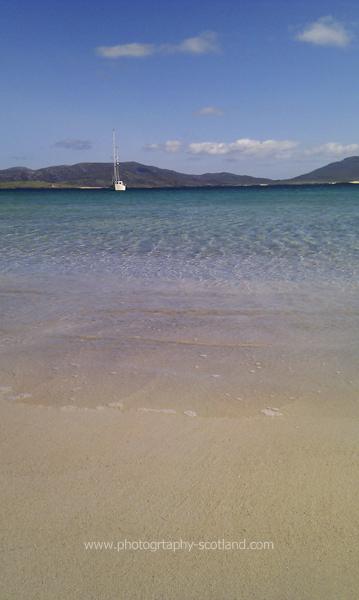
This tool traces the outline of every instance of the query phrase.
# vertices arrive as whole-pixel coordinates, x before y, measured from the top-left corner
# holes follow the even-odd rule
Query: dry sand
[[[309,416],[293,405],[280,406],[281,416],[274,418],[259,412],[256,416],[238,418],[189,416],[180,411],[175,414],[106,407],[101,410],[71,407],[67,410],[8,401],[5,390],[1,407],[2,569],[1,598],[21,600],[129,599],[134,600],[186,599],[327,600],[356,600],[359,590],[357,535],[358,528],[357,489],[358,421],[351,418]],[[145,551],[85,550],[84,541],[216,540],[272,541],[275,548],[266,550],[239,550]]]

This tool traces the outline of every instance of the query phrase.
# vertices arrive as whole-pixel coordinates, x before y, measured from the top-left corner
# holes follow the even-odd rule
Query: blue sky
[[[224,171],[278,177],[295,175],[350,155],[359,155],[359,82],[357,77],[359,53],[359,3],[355,1],[264,0],[154,1],[146,0],[90,2],[79,1],[4,0],[0,17],[1,108],[0,119],[0,168],[17,165],[34,167],[88,161],[106,161],[111,159],[111,130],[116,127],[120,141],[121,158],[189,172]]]

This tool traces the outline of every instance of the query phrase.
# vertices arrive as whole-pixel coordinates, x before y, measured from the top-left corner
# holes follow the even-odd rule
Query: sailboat
[[[119,168],[119,163],[118,148],[116,144],[115,130],[113,128],[113,170],[114,168],[113,175],[113,182],[114,190],[117,191],[126,191],[126,186],[122,180],[120,179]]]

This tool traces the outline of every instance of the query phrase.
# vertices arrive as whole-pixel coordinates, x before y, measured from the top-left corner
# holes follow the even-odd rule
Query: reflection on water
[[[75,407],[117,406],[124,410],[161,410],[170,415],[175,408],[202,416],[269,414],[279,405],[282,416],[300,406],[311,413],[356,415],[358,386],[357,372],[359,303],[357,290],[358,258],[358,203],[354,189],[329,187],[273,190],[148,191],[127,193],[123,199],[109,192],[1,192],[0,197],[0,302],[1,308],[0,395],[11,400],[36,404]]]
[[[348,278],[358,274],[358,192],[352,187],[317,186],[310,188],[154,191],[132,191],[120,199],[113,193],[80,191],[0,192],[0,272],[60,272],[64,273],[87,272],[109,272],[125,278],[182,280],[190,278],[198,281],[239,282],[245,279],[301,279],[315,276],[329,279],[341,277]]]

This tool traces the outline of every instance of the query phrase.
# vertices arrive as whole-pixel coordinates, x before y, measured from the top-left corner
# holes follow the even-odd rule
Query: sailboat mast
[[[122,180],[120,180],[119,165],[118,146],[117,148],[116,142],[115,129],[113,129],[113,181],[114,189],[117,191],[124,191],[126,190],[126,186]]]
[[[117,179],[117,167],[116,144],[115,133],[115,129],[113,129],[113,166],[114,174],[113,172],[114,181],[118,180]]]

